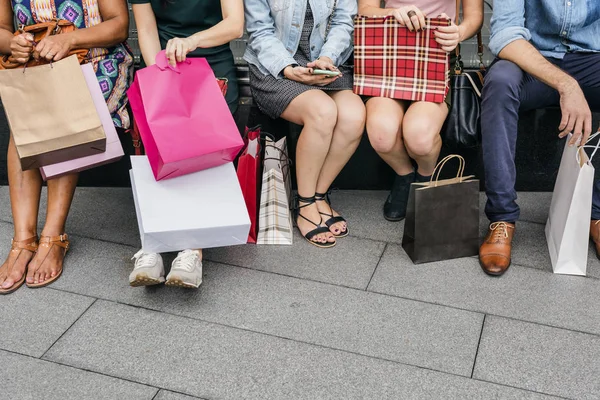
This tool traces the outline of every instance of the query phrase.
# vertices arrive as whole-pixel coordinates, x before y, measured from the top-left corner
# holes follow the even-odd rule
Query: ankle
[[[65,233],[64,227],[59,229],[51,227],[45,227],[42,231],[41,236],[46,236],[50,237],[59,236]]]
[[[33,237],[37,237],[37,233],[35,229],[27,229],[29,230],[25,230],[15,231],[14,233],[13,240],[18,241],[23,241]]]

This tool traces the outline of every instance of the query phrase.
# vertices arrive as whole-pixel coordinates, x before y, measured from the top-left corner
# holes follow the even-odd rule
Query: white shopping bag
[[[545,231],[550,255],[554,273],[586,276],[589,236],[594,178],[594,169],[583,147],[573,146],[566,144],[563,153],[558,175],[556,181]]]
[[[259,229],[256,244],[268,244],[293,245],[293,231],[291,206],[291,186],[290,163],[288,156],[286,137],[275,143],[267,136],[265,142],[265,151],[259,214]]]
[[[232,163],[183,176],[156,182],[147,156],[131,156],[132,168],[130,174],[143,251],[149,253],[156,253],[246,244],[250,227],[250,220],[235,170]]]

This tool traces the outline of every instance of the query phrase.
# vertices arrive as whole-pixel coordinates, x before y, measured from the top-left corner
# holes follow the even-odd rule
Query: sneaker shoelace
[[[490,225],[490,230],[494,232],[493,237],[494,240],[498,240],[509,237],[508,233],[508,229],[513,227],[509,227],[506,222],[495,222]]]
[[[199,257],[197,251],[191,250],[185,250],[180,252],[178,256],[174,259],[173,265],[175,268],[184,270],[188,272],[192,272],[196,266],[196,262]]]
[[[147,268],[155,266],[157,262],[158,258],[158,254],[154,253],[145,253],[140,249],[132,258],[133,261],[135,258],[135,268]]]

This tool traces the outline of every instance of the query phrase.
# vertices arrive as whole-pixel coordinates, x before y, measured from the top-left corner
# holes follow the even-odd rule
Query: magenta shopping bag
[[[106,136],[106,150],[105,152],[42,167],[40,170],[43,178],[46,180],[55,178],[72,173],[78,172],[102,165],[117,161],[123,157],[124,153],[116,130],[98,81],[92,64],[85,64],[81,66],[86,83],[89,89],[96,109]]]
[[[233,161],[243,146],[243,141],[208,62],[203,58],[191,58],[175,67],[169,66],[163,50],[156,56],[156,64],[138,71],[133,84],[127,93],[142,140],[156,180],[172,178],[218,166]]]

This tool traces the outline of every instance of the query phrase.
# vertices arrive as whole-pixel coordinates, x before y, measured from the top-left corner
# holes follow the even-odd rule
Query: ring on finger
[[[407,16],[410,18],[415,17],[417,17],[417,13],[413,10],[411,10],[407,12]]]

